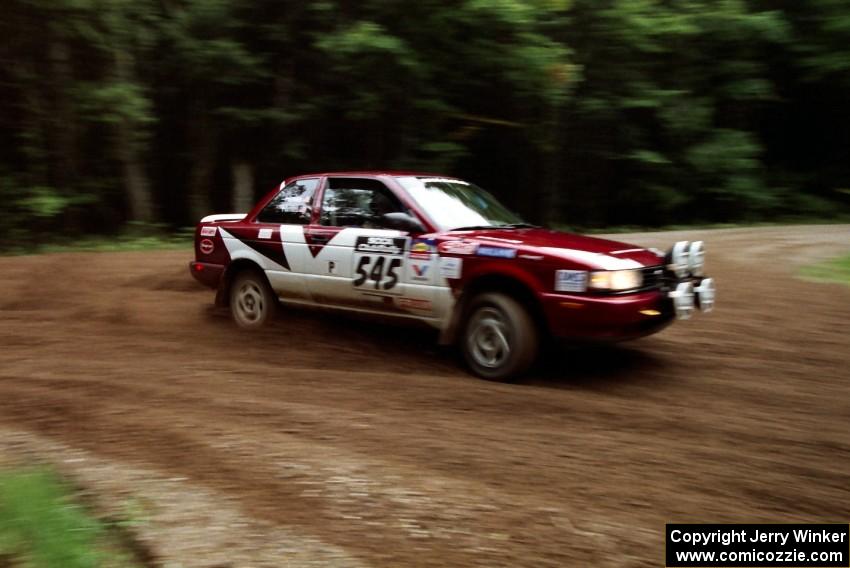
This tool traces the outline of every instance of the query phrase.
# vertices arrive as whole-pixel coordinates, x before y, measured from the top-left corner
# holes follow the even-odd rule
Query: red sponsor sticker
[[[397,301],[399,307],[406,309],[426,311],[430,311],[432,305],[430,301],[426,299],[414,298],[399,298]]]
[[[215,246],[213,241],[209,239],[202,239],[199,244],[199,250],[204,254],[211,254],[214,250],[214,246]]]
[[[477,249],[477,243],[465,241],[445,241],[440,243],[438,248],[440,253],[465,255],[474,254]]]

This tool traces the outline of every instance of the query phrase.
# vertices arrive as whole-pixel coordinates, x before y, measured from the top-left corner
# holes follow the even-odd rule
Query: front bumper
[[[657,289],[630,294],[603,296],[574,295],[555,293],[543,294],[542,300],[545,314],[550,331],[554,336],[575,339],[586,339],[615,341],[632,339],[656,333],[671,323],[676,317],[673,301],[666,292]]]

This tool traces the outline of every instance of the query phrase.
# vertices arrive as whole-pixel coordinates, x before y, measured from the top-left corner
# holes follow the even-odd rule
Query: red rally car
[[[421,321],[439,329],[441,343],[458,343],[471,370],[483,378],[503,380],[519,375],[533,363],[544,335],[578,339],[625,340],[656,333],[677,318],[688,319],[696,307],[707,312],[714,307],[714,280],[705,276],[703,242],[678,242],[666,253],[608,240],[551,230],[526,224],[487,192],[468,182],[448,176],[408,172],[339,172],[290,177],[246,214],[211,215],[201,220],[195,234],[195,258],[189,269],[196,279],[217,291],[216,304],[229,307],[237,325],[248,330],[263,326],[274,317],[280,302],[313,305]]]

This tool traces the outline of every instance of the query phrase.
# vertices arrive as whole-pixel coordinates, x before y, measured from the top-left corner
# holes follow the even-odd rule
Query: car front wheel
[[[500,293],[486,293],[473,298],[468,313],[469,314],[462,339],[462,348],[466,362],[474,373],[485,379],[506,381],[515,378],[527,370],[534,362],[538,349],[538,331],[527,309],[510,296]]]
[[[277,300],[264,276],[253,270],[245,270],[236,275],[230,291],[230,307],[232,316],[236,324],[242,329],[251,330],[261,328],[272,321],[276,312]]]

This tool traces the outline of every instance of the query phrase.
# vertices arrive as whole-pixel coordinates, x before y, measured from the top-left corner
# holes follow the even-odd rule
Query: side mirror
[[[388,228],[404,231],[411,233],[423,233],[427,230],[418,219],[407,213],[403,212],[392,212],[381,215],[381,219],[383,223]]]

